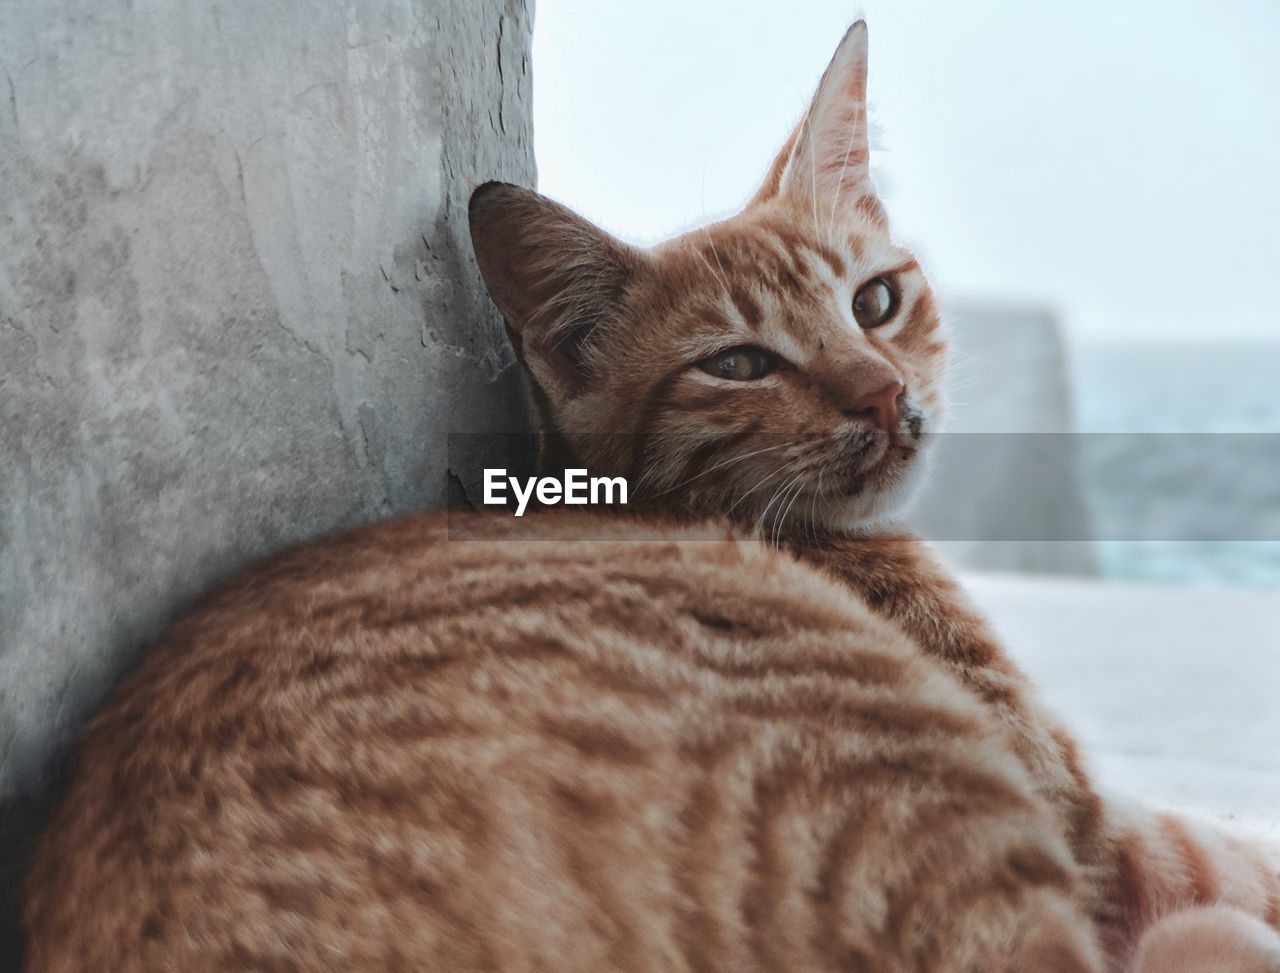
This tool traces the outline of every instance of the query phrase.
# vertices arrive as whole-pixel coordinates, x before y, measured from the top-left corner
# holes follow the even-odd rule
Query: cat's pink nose
[[[862,397],[853,402],[847,412],[850,416],[868,418],[877,428],[890,433],[897,427],[900,407],[905,397],[905,387],[901,382],[893,381],[878,390]]]

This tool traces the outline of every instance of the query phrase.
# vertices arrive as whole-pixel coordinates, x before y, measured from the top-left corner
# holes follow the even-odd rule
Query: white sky
[[[1051,305],[1083,333],[1121,337],[1280,336],[1280,53],[1280,0],[1071,0],[868,0],[863,4],[821,0],[537,0],[534,51],[535,138],[542,190],[628,239],[647,243],[735,209],[749,195],[802,110],[846,25],[863,13],[870,27],[872,115],[880,130],[873,164],[900,238],[917,249],[943,293]]]

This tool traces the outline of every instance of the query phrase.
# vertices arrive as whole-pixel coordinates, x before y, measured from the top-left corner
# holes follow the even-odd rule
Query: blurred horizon
[[[641,7],[576,0],[539,0],[534,39],[534,131],[541,189],[626,239],[646,244],[735,211],[750,194],[804,107],[847,24],[864,15],[870,28],[874,173],[900,239],[917,251],[944,299],[1047,308],[1077,340],[1280,341],[1271,283],[1280,256],[1280,68],[1272,44],[1280,35],[1280,5],[1267,0],[1235,0],[1206,15],[1202,4],[1136,0],[1124,5],[1078,0],[1070,10],[1003,0],[959,6],[925,0],[791,0],[784,6],[747,0],[653,1]]]

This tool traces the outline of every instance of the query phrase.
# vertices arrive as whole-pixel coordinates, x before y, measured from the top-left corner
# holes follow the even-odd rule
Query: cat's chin
[[[924,481],[926,465],[923,461],[923,450],[918,450],[894,463],[881,465],[849,492],[831,494],[821,499],[813,508],[813,527],[836,535],[860,533],[889,521],[903,513],[917,496]]]

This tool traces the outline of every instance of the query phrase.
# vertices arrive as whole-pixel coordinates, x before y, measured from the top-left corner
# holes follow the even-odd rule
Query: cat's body
[[[506,517],[471,522],[467,540],[449,540],[443,518],[400,521],[302,549],[233,584],[175,629],[88,730],[72,788],[29,878],[30,971],[105,970],[676,970],[1097,971],[1070,853],[982,705],[838,584],[770,546],[732,540],[724,527],[680,532],[634,525],[619,542],[617,523],[547,514],[521,525]]]
[[[865,30],[856,25],[840,46],[808,113],[743,214],[646,251],[624,245],[535,193],[491,184],[472,198],[472,231],[481,269],[510,328],[556,460],[633,478],[640,503],[666,516],[728,518],[718,532],[773,541],[682,541],[676,528],[556,517],[466,521],[484,537],[461,541],[428,520],[401,522],[300,551],[236,584],[176,630],[87,731],[70,794],[40,846],[26,890],[32,970],[219,968],[655,969],[1074,970],[1123,969],[1147,927],[1167,913],[1221,899],[1276,926],[1280,923],[1280,881],[1253,848],[1193,838],[1174,818],[1131,817],[1097,795],[1068,736],[1041,711],[1028,684],[920,541],[868,533],[906,491],[940,417],[944,344],[935,304],[916,262],[892,241],[869,178],[865,125]],[[1184,930],[1239,931],[1211,910],[1182,925],[1156,924],[1143,947],[1158,973]],[[575,540],[586,530],[631,540]]]

